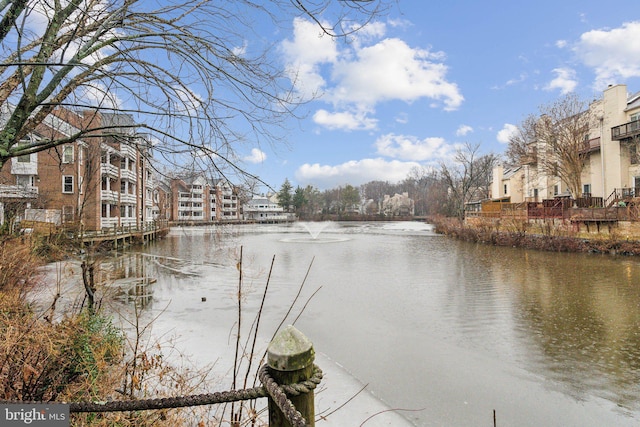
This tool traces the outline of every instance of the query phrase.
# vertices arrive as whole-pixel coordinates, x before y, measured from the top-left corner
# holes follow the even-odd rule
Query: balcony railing
[[[110,175],[116,177],[118,176],[118,167],[112,164],[106,163],[102,163],[101,166],[101,173],[106,175]]]
[[[107,201],[116,202],[118,199],[118,194],[116,191],[108,190],[101,190],[101,200],[103,201]]]
[[[581,154],[584,154],[589,153],[595,151],[599,151],[600,149],[601,144],[600,137],[596,137],[598,138],[593,138],[589,140],[584,141],[583,147],[580,151]]]
[[[133,194],[120,193],[120,201],[121,203],[130,204],[136,204],[137,200],[136,196],[137,195]]]
[[[136,172],[125,169],[121,169],[120,171],[120,175],[121,179],[125,179],[134,182],[137,180]]]
[[[612,140],[620,140],[633,137],[634,136],[640,135],[640,120],[637,120],[626,123],[622,125],[611,128],[611,136]]]
[[[38,188],[33,186],[9,185],[0,185],[0,198],[37,198],[39,193]]]

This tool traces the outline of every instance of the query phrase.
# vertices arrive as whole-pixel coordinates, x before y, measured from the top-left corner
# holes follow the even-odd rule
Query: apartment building
[[[525,168],[521,166],[506,168],[502,165],[499,165],[493,168],[493,177],[490,192],[492,198],[499,199],[510,200],[511,203],[520,203],[524,201]]]
[[[170,221],[204,223],[209,222],[230,221],[239,220],[241,216],[241,209],[239,205],[237,188],[225,179],[208,180],[204,174],[194,173],[171,178],[170,182],[171,212]]]
[[[88,135],[81,139],[40,152],[11,159],[0,171],[0,201],[5,209],[13,207],[16,218],[82,226],[86,231],[95,231],[116,226],[131,226],[141,228],[153,221],[153,174],[149,165],[150,147],[145,137],[137,134],[135,122],[131,116],[122,114],[103,114],[92,112],[78,112],[59,108],[47,117],[22,143],[29,144],[36,140],[66,137],[76,134],[89,123],[107,126],[115,124],[120,126],[117,134],[104,135],[99,133]]]
[[[265,196],[254,196],[243,208],[243,215],[245,220],[268,223],[289,221],[291,219],[289,215],[285,213],[283,208]]]
[[[211,221],[230,221],[239,220],[241,217],[241,208],[239,204],[238,193],[237,188],[231,184],[227,179],[216,179],[212,186],[210,208],[211,206],[210,217]]]
[[[640,196],[640,92],[632,95],[628,94],[626,85],[613,85],[605,89],[602,98],[594,101],[589,105],[590,127],[584,138],[582,152],[585,164],[581,176],[582,194],[593,197],[601,198],[605,202],[622,193]],[[499,166],[494,169],[491,195],[492,199],[503,199],[508,196],[513,204],[522,201],[539,201],[560,196],[573,196],[569,193],[568,186],[559,177],[551,175],[542,167],[536,156],[532,155],[529,160],[514,168],[506,168]],[[546,141],[531,141],[532,153],[544,153],[550,151],[545,149]]]
[[[209,186],[205,176],[198,174],[193,174],[189,176],[175,177],[170,180],[170,196],[172,199],[172,209],[170,217],[170,221],[206,222],[210,220],[208,213],[210,210],[210,205]]]
[[[155,220],[154,213],[154,190],[156,183],[151,165],[151,145],[147,136],[138,133],[133,117],[123,114],[101,114],[102,123],[106,126],[118,126],[119,133],[102,138],[100,145],[100,169],[96,172],[96,181],[100,181],[100,191],[92,194],[95,198],[90,206],[100,206],[100,212],[92,216],[96,220],[95,227],[106,228],[117,226],[130,226],[140,228],[150,225]]]

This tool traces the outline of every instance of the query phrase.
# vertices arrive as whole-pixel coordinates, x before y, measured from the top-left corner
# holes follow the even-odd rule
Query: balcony
[[[601,146],[600,136],[596,138],[593,138],[589,140],[585,140],[583,146],[580,150],[580,154],[587,154],[595,151],[599,151]]]
[[[117,217],[101,217],[101,221],[100,225],[102,229],[106,228],[110,228],[117,227],[119,218]]]
[[[611,128],[611,136],[612,140],[621,140],[631,138],[640,135],[640,120],[637,120],[626,123],[622,125]]]
[[[29,186],[13,185],[0,185],[0,199],[13,199],[34,198],[38,198],[38,187]]]
[[[120,153],[122,157],[128,157],[131,159],[135,159],[136,157],[136,149],[130,145],[125,143],[121,143],[120,146]]]
[[[104,201],[117,202],[118,200],[118,194],[116,191],[106,190],[101,190],[101,200]]]
[[[21,162],[17,159],[13,159],[11,166],[11,174],[16,175],[38,175],[38,165],[37,161]]]
[[[137,178],[137,177],[134,171],[129,170],[125,169],[121,169],[120,172],[120,178],[123,179],[127,180],[131,182],[136,182]]]
[[[134,194],[120,193],[120,203],[126,204],[135,205],[137,201],[136,195]]]
[[[106,163],[102,163],[101,166],[101,173],[104,175],[108,175],[114,177],[118,177],[118,171],[120,169],[116,166],[112,164]]]
[[[531,152],[526,155],[522,156],[520,160],[521,164],[526,165],[533,165],[537,164],[537,152]]]

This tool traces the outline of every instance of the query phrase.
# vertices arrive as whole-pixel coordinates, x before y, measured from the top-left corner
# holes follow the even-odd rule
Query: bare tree
[[[493,168],[498,162],[498,158],[495,154],[479,155],[480,144],[475,144],[465,143],[464,146],[458,149],[454,157],[453,164],[441,163],[440,172],[442,178],[448,187],[449,199],[451,203],[453,214],[461,219],[464,219],[464,204],[473,200],[485,198],[487,196]]]
[[[581,177],[589,154],[587,147],[589,130],[593,119],[593,115],[587,103],[579,98],[576,94],[571,93],[553,102],[540,107],[540,117],[528,116],[518,127],[518,132],[510,139],[507,151],[507,157],[517,164],[528,163],[537,165],[537,170],[549,177],[556,177],[565,183],[574,197],[580,197],[582,193]]]
[[[155,151],[172,160],[180,155],[221,168],[226,165],[238,170],[234,146],[247,141],[257,144],[282,142],[277,129],[304,99],[299,98],[290,78],[270,55],[273,45],[255,52],[254,46],[246,47],[247,36],[256,31],[255,22],[268,20],[276,26],[279,20],[302,16],[317,23],[321,34],[333,37],[345,36],[380,12],[385,0],[309,1],[274,0],[269,2],[246,0],[151,2],[140,0],[74,0],[56,1],[34,0],[0,1],[0,167],[12,158],[45,150],[63,144],[97,135],[121,138],[120,125],[100,120],[103,113],[121,113],[134,115],[139,131],[155,142]],[[28,144],[20,143],[41,124],[81,110],[91,113],[75,121],[73,128],[53,137],[41,137]]]
[[[507,148],[505,152],[506,162],[509,166],[516,166],[537,161],[537,151],[534,144],[537,138],[537,133],[536,129],[538,122],[538,116],[531,114],[526,117],[516,128],[514,133],[510,136]]]

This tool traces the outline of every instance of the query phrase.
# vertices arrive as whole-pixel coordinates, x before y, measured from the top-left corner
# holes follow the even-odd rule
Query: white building
[[[381,207],[382,213],[387,216],[414,216],[414,200],[409,197],[407,192],[403,192],[402,194],[396,194],[393,196],[385,195]]]
[[[284,209],[276,203],[264,196],[255,196],[243,207],[244,219],[247,220],[252,220],[258,222],[282,222],[291,220],[290,215],[284,212]]]
[[[589,105],[589,113],[593,120],[589,130],[584,136],[584,146],[581,151],[584,156],[584,167],[581,177],[582,188],[580,189],[583,196],[601,198],[605,206],[624,196],[640,196],[640,92],[632,95],[628,94],[626,85],[617,85],[606,88],[601,99],[594,101]],[[492,188],[492,199],[510,197],[511,202],[528,201],[538,201],[568,194],[568,186],[556,176],[549,175],[537,160],[537,155],[545,152],[544,141],[533,141],[531,158],[515,169],[505,170],[501,165],[494,169]]]

